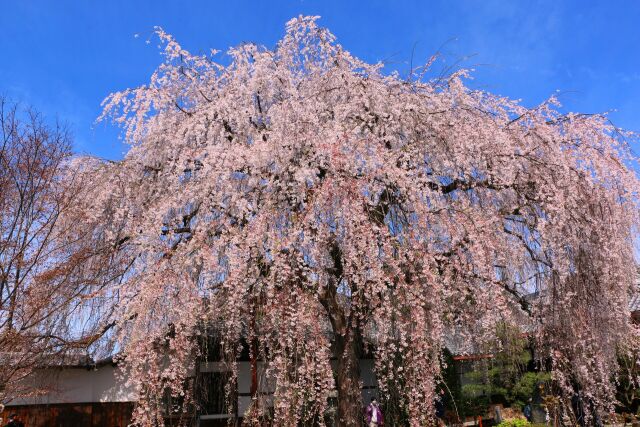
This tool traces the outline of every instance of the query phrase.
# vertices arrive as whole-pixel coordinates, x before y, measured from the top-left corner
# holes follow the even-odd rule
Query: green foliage
[[[507,399],[510,404],[519,408],[523,408],[528,400],[530,398],[535,394],[538,384],[550,382],[551,378],[549,373],[539,372],[527,372],[515,381],[512,388],[510,388],[507,395]]]
[[[618,358],[620,368],[618,376],[617,387],[617,395],[619,410],[624,413],[636,414],[640,413],[640,389],[636,380],[640,375],[640,369],[636,362],[640,356],[636,353],[626,353],[621,351]]]
[[[523,336],[518,328],[503,323],[498,329],[498,340],[491,346],[485,349],[485,353],[494,355],[491,359],[484,359],[473,362],[467,362],[465,367],[468,371],[462,375],[462,385],[460,389],[460,406],[464,407],[465,415],[474,415],[485,412],[491,403],[500,403],[505,405],[522,409],[528,400],[535,395],[539,384],[548,382],[551,378],[548,373],[530,371],[532,358],[528,348],[527,338]]]
[[[461,397],[459,405],[460,413],[461,417],[472,416],[486,412],[488,407],[491,402],[489,394],[484,394],[483,390],[480,386],[476,387],[475,385],[466,385],[462,387]]]
[[[506,420],[500,423],[497,427],[528,427],[533,425],[526,420],[524,419],[509,419],[511,420]]]

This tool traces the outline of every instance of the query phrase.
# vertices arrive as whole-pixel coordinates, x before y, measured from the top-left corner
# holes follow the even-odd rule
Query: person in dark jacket
[[[532,422],[532,399],[530,398],[527,403],[523,409],[523,414],[527,420],[528,422]]]
[[[582,394],[579,389],[572,397],[571,401],[572,407],[576,421],[576,424],[581,427],[586,427],[586,422],[584,404]]]

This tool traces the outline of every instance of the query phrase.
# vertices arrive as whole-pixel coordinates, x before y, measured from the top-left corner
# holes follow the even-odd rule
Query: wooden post
[[[258,385],[257,370],[257,347],[255,341],[255,337],[252,341],[251,347],[251,387],[250,391],[252,399],[256,397]]]

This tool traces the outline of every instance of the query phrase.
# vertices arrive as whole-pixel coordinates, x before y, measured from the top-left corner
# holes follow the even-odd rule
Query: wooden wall
[[[18,414],[26,427],[126,427],[130,422],[133,404],[128,402],[119,402],[115,403],[88,403],[10,406],[5,408],[4,412],[0,413],[3,426],[7,421],[9,416],[14,413]]]

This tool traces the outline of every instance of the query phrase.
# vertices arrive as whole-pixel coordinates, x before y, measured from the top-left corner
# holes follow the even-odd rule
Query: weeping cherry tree
[[[189,405],[188,379],[202,354],[202,336],[213,325],[221,337],[221,351],[237,376],[238,353],[248,346],[252,358],[263,361],[274,388],[272,409],[257,396],[244,422],[257,424],[270,416],[276,425],[322,424],[332,395],[337,395],[338,425],[360,426],[363,406],[358,361],[363,350],[372,352],[381,395],[398,394],[397,405],[413,426],[432,423],[446,339],[452,334],[470,347],[493,338],[500,323],[526,324],[540,366],[550,371],[559,393],[569,399],[578,386],[600,412],[609,410],[614,402],[617,354],[637,348],[637,332],[630,320],[628,301],[636,276],[634,249],[638,222],[637,205],[638,180],[630,165],[634,160],[627,143],[634,137],[614,127],[604,115],[560,114],[554,98],[534,108],[466,86],[464,70],[436,79],[429,78],[429,63],[406,78],[352,56],[312,17],[299,17],[288,22],[285,36],[273,50],[249,43],[229,50],[225,59],[190,53],[159,28],[164,60],[146,85],[112,94],[105,100],[103,117],[122,125],[130,149],[122,161],[110,164],[86,158],[84,168],[95,175],[85,207],[115,248],[130,259],[131,267],[109,294],[117,296],[113,317],[124,365],[141,395],[134,416],[139,425],[162,424],[160,396],[168,390]]]

